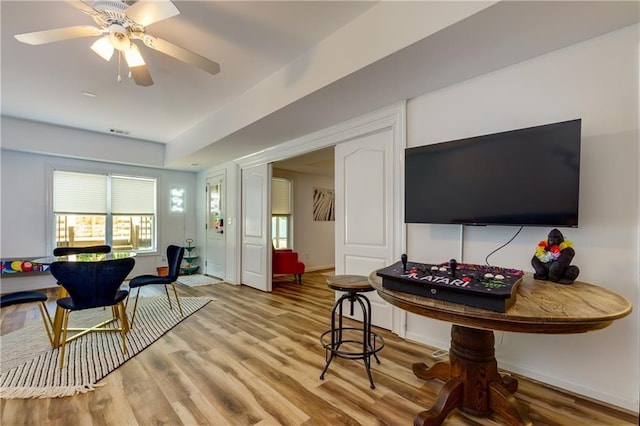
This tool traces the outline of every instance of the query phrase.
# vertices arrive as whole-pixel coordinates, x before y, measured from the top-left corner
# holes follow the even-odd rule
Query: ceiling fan
[[[136,84],[142,86],[152,86],[153,81],[138,47],[132,40],[141,40],[148,47],[212,74],[217,74],[220,70],[219,64],[184,48],[146,33],[146,26],[179,14],[180,12],[170,0],[141,0],[135,1],[115,0],[93,0],[90,5],[80,0],[66,0],[67,3],[93,18],[99,27],[84,25],[14,35],[16,39],[26,44],[37,45],[78,38],[96,36],[101,36],[90,48],[108,62],[116,50],[125,57],[130,72]]]

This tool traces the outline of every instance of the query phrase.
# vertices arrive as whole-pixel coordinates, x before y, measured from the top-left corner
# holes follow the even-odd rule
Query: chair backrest
[[[177,280],[180,271],[180,267],[183,259],[185,249],[182,247],[174,245],[169,245],[167,248],[167,258],[169,269],[169,273],[168,277],[173,281]]]
[[[76,247],[56,247],[53,251],[53,256],[64,256],[77,254],[88,253],[111,253],[111,246],[107,245],[96,245],[98,246]]]
[[[86,309],[114,305],[116,293],[123,282],[134,266],[135,262],[134,258],[124,258],[112,260],[93,262],[69,262],[65,261],[55,262],[50,265],[50,272],[67,291],[77,309]]]

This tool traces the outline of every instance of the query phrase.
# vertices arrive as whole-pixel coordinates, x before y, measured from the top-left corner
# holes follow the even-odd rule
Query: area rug
[[[120,332],[90,333],[67,344],[66,348],[64,367],[59,369],[59,359],[60,349],[51,349],[42,324],[34,324],[1,337],[0,358],[0,398],[4,399],[65,397],[94,390],[98,385],[98,381],[143,350],[178,324],[203,307],[212,300],[207,298],[185,297],[180,298],[184,314],[181,318],[174,302],[173,309],[169,309],[166,297],[151,297],[140,299],[133,328],[127,333],[127,355],[122,352]],[[111,310],[93,309],[93,310],[73,312],[70,316],[70,327],[97,323],[110,317]]]
[[[206,275],[200,274],[194,274],[192,275],[183,275],[178,277],[177,282],[190,287],[194,287],[208,285],[213,284],[222,283],[223,281],[217,279]]]

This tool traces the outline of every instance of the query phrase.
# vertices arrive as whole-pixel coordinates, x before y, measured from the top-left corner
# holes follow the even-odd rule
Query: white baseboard
[[[639,409],[639,401],[626,398],[622,396],[604,392],[598,389],[591,388],[575,383],[562,380],[542,374],[536,371],[514,365],[507,362],[498,361],[498,369],[518,374],[536,381],[588,398],[603,402],[632,412],[637,414]],[[428,338],[423,335],[415,333],[407,332],[406,340],[427,345],[434,348],[449,351],[450,341],[444,341]]]
[[[638,414],[639,401],[626,398],[622,396],[609,393],[596,389],[584,386],[580,384],[566,381],[542,374],[538,372],[524,368],[505,362],[498,362],[499,369],[515,373],[572,393],[619,407]]]
[[[317,266],[313,267],[305,268],[305,272],[312,272],[322,270],[330,269],[334,269],[335,267],[335,265],[331,264],[333,265]]]
[[[406,336],[406,340],[413,342],[424,344],[431,347],[435,349],[444,350],[448,351],[450,345],[450,341],[442,341],[435,339],[427,338],[423,335],[411,332],[407,332]]]

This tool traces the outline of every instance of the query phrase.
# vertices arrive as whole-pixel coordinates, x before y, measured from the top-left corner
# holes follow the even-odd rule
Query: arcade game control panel
[[[377,271],[377,275],[382,278],[383,287],[392,290],[486,309],[498,312],[505,312],[516,300],[517,287],[522,280],[524,272],[520,270],[494,266],[471,264],[458,264],[455,259],[439,264],[431,264],[411,262],[407,261],[406,255],[403,255],[401,261]]]

